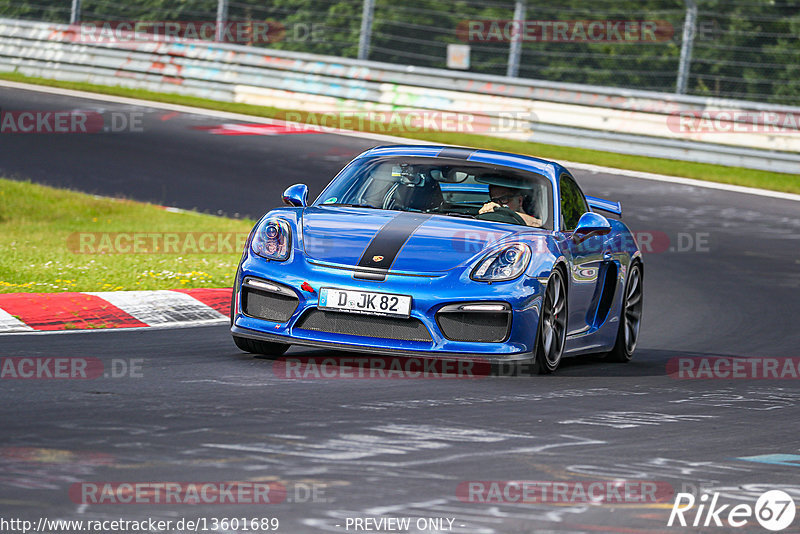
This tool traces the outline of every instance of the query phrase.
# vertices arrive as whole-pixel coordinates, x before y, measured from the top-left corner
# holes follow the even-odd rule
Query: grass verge
[[[580,162],[603,166],[662,174],[800,194],[800,182],[797,175],[708,164],[612,153],[593,150],[503,139],[486,136],[462,133],[430,132],[411,132],[380,123],[367,123],[358,130],[442,143],[513,152],[557,160]],[[294,121],[299,116],[301,121],[313,120],[309,113],[247,104],[223,102],[195,97],[114,86],[106,86],[77,82],[70,82],[26,76],[18,73],[0,73],[0,79],[156,101],[245,114],[267,118],[284,119],[289,112]],[[325,126],[336,126],[336,121],[328,121]],[[353,121],[347,121],[350,128]]]
[[[229,219],[191,212],[173,213],[158,206],[126,200],[109,199],[30,183],[0,179],[0,271],[0,293],[27,292],[142,290],[231,286],[241,252],[240,245],[253,225],[254,221]]]

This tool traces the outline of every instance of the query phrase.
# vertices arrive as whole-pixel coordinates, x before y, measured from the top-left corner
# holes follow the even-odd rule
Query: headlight
[[[259,226],[252,241],[251,247],[254,253],[265,258],[280,261],[288,259],[291,248],[291,230],[287,221],[280,219],[268,219]]]
[[[471,278],[478,281],[502,281],[515,279],[521,275],[528,266],[531,256],[531,250],[526,244],[514,244],[489,254],[481,260],[472,273]]]

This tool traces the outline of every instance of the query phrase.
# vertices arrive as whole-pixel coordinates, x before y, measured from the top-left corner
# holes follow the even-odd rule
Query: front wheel
[[[631,360],[637,343],[640,329],[643,305],[643,278],[641,266],[637,263],[630,267],[620,315],[618,334],[614,348],[607,354],[607,359],[611,361],[625,363]]]
[[[233,335],[233,340],[237,347],[242,351],[255,354],[257,357],[264,356],[268,358],[277,357],[285,353],[290,348],[290,344],[285,344],[251,339]]]
[[[562,272],[558,269],[554,269],[548,280],[543,299],[538,331],[534,364],[534,372],[538,374],[546,374],[554,372],[559,366],[565,344],[567,327],[567,295],[566,286]]]

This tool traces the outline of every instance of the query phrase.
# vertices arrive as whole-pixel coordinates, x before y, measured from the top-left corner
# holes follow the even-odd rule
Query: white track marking
[[[253,122],[264,124],[284,124],[302,127],[304,124],[248,115],[159,102],[44,86],[0,80],[0,87],[28,90],[58,95],[160,109],[227,119]],[[565,167],[595,172],[608,173],[622,176],[694,186],[752,195],[795,201],[800,201],[800,195],[756,188],[733,185],[659,174],[606,167],[582,163],[559,160]],[[336,129],[325,130],[332,134],[403,144],[440,144],[421,140],[370,133]]]
[[[33,329],[4,310],[0,309],[0,333],[13,332],[19,332],[32,331]]]
[[[170,323],[151,326],[147,326],[132,328],[102,328],[82,330],[32,330],[4,332],[0,329],[0,339],[4,336],[28,336],[51,335],[69,335],[114,333],[147,331],[202,327],[209,326],[217,326],[229,323],[229,318],[222,317],[217,319],[177,323]]]
[[[224,315],[219,312],[187,294],[166,290],[156,291],[87,292],[87,294],[98,296],[129,314],[144,323],[151,326],[156,325],[204,321],[224,319]]]

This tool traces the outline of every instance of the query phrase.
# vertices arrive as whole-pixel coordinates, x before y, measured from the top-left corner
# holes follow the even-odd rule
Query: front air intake
[[[437,323],[445,338],[452,341],[467,342],[502,342],[508,339],[510,331],[512,315],[510,306],[505,303],[477,303],[445,306],[436,315]]]
[[[287,322],[297,308],[299,300],[294,291],[287,287],[274,283],[246,277],[242,287],[242,309],[245,315],[256,318],[281,323]]]
[[[367,315],[311,309],[299,319],[295,328],[331,333],[358,336],[377,338],[409,341],[428,342],[432,341],[430,334],[422,322],[414,318],[401,318]]]

